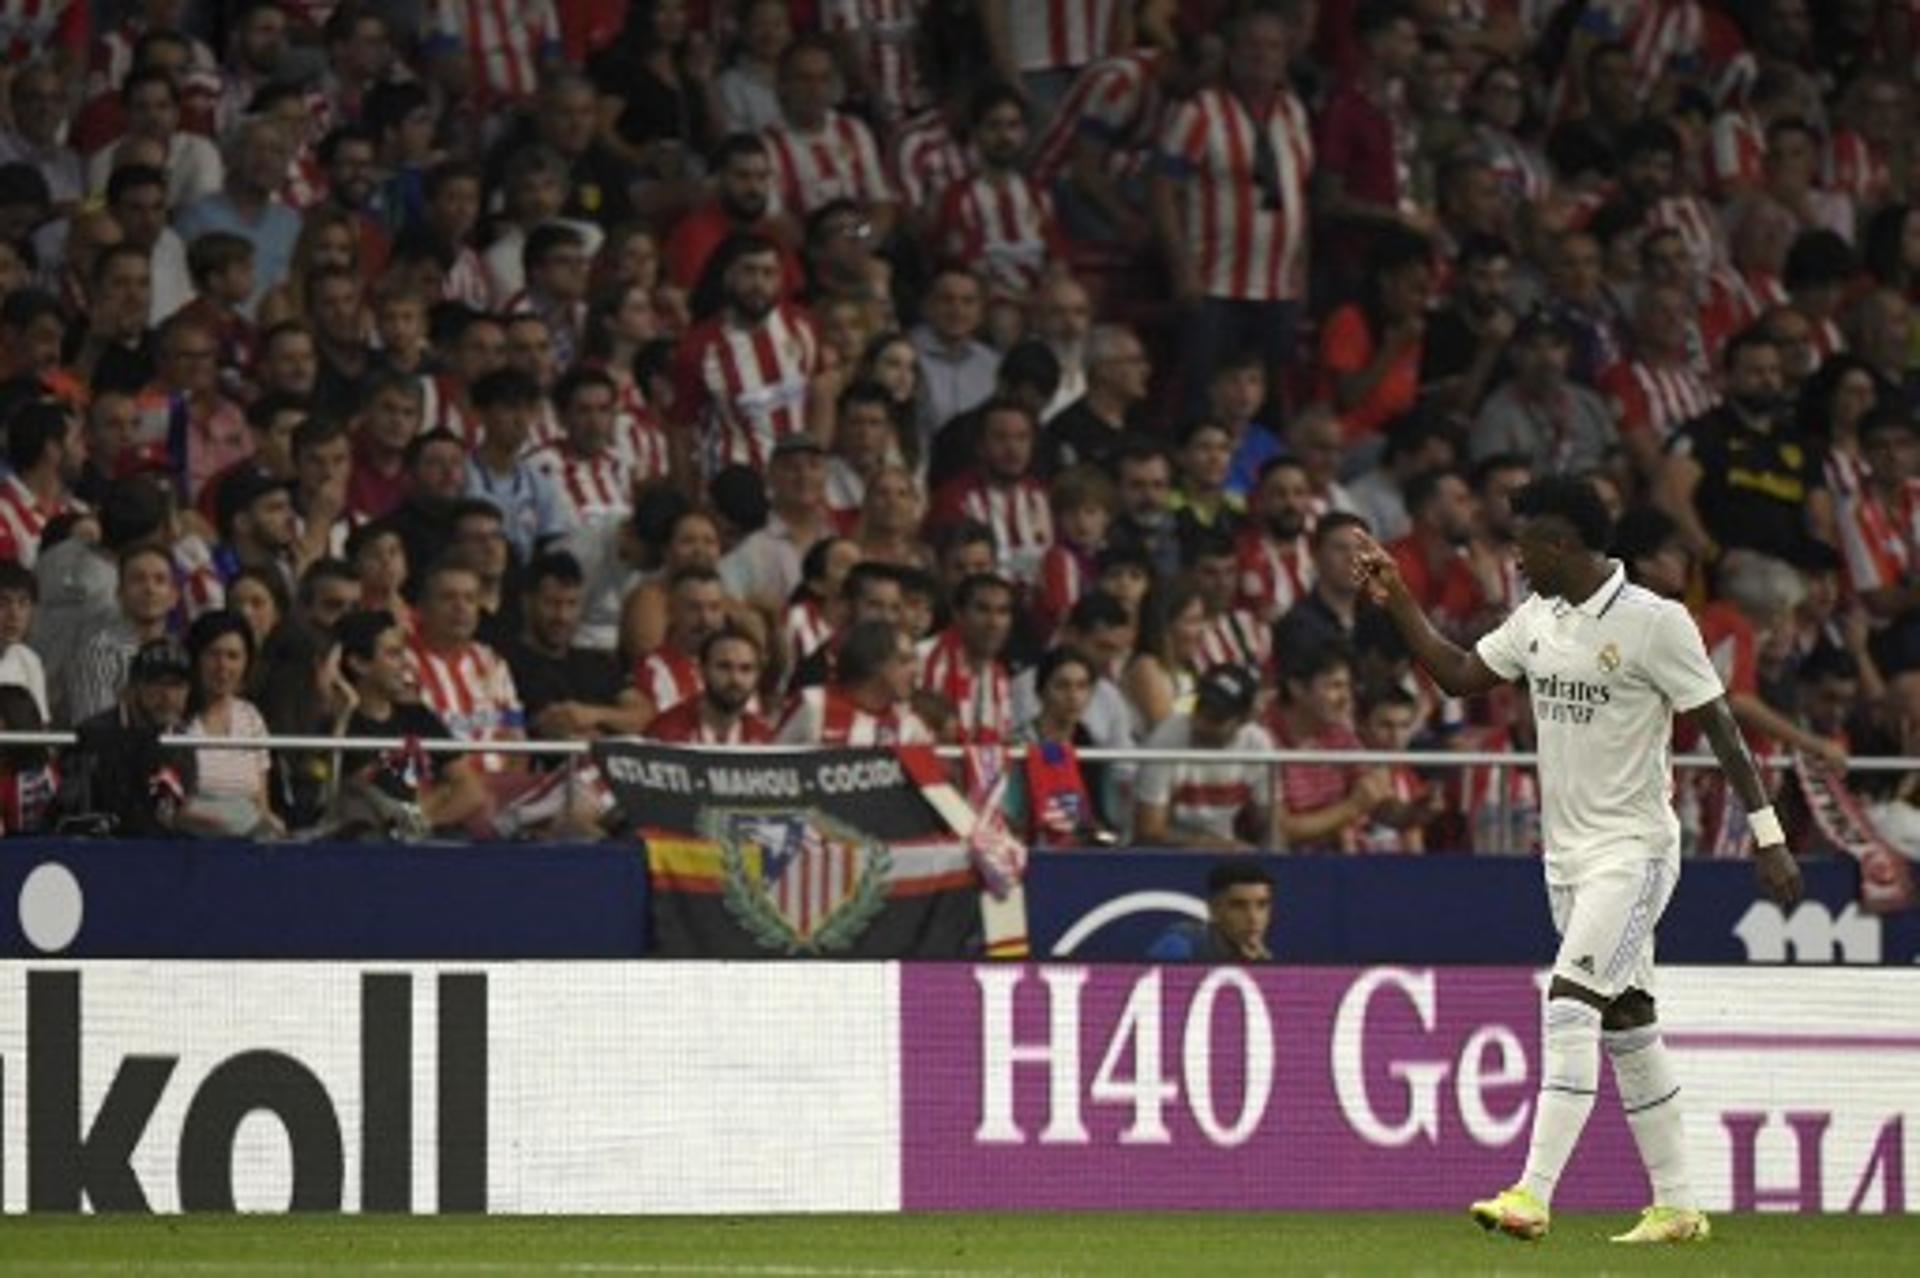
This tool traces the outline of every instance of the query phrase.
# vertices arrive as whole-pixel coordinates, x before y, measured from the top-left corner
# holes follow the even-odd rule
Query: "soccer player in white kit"
[[[1783,908],[1800,897],[1800,875],[1695,624],[1684,607],[1626,581],[1623,565],[1606,557],[1611,521],[1597,493],[1583,480],[1553,475],[1536,480],[1512,498],[1522,567],[1534,593],[1468,652],[1442,637],[1427,620],[1386,551],[1369,540],[1355,569],[1373,599],[1386,609],[1418,661],[1445,691],[1457,697],[1483,693],[1503,682],[1525,679],[1537,724],[1545,877],[1559,944],[1543,1016],[1542,1077],[1522,1181],[1469,1210],[1482,1227],[1531,1241],[1547,1234],[1552,1195],[1595,1101],[1603,1046],[1652,1188],[1652,1202],[1636,1226],[1613,1241],[1632,1243],[1703,1241],[1711,1232],[1687,1177],[1677,1079],[1656,1023],[1653,977],[1654,931],[1678,877],[1681,829],[1671,803],[1670,736],[1674,712],[1686,713],[1700,728],[1748,813],[1760,886]]]

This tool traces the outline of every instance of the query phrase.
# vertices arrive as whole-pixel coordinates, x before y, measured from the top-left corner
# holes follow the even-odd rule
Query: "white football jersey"
[[[1673,713],[1693,710],[1723,695],[1724,689],[1690,613],[1681,605],[1627,582],[1619,564],[1595,594],[1579,605],[1534,595],[1476,645],[1480,658],[1502,678],[1527,680],[1537,728],[1546,870],[1550,882],[1574,883],[1600,859],[1679,857],[1680,827],[1672,802],[1670,747]]]

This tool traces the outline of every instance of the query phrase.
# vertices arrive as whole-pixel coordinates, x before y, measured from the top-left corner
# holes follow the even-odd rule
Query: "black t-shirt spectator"
[[[540,651],[520,640],[507,644],[503,650],[529,721],[549,706],[569,701],[598,706],[616,705],[625,680],[610,654],[575,647],[559,658]]]
[[[1469,323],[1459,307],[1450,305],[1430,314],[1425,332],[1420,370],[1420,383],[1423,388],[1453,378],[1464,377],[1472,366],[1482,344],[1481,336]],[[1508,356],[1502,354],[1486,384],[1489,389],[1499,386],[1509,374]],[[1463,406],[1470,413],[1478,410],[1478,403]]]
[[[412,738],[422,740],[452,740],[452,735],[441,718],[430,709],[418,703],[395,704],[389,718],[382,720],[372,718],[362,709],[356,709],[347,721],[344,736],[350,738]],[[346,750],[341,755],[342,777],[356,777],[371,767],[400,763],[392,751]],[[437,752],[425,755],[429,774],[437,780],[459,755]]]
[[[1692,502],[1708,532],[1722,547],[1748,549],[1792,562],[1807,539],[1805,505],[1809,494],[1824,487],[1824,451],[1782,425],[1765,431],[1752,426],[1730,406],[1723,406],[1681,427],[1668,443],[1668,451],[1691,456],[1703,471]]]
[[[1040,461],[1043,474],[1052,474],[1073,465],[1110,466],[1129,430],[1127,426],[1117,430],[1092,411],[1084,397],[1062,410],[1046,427],[1041,440]]]
[[[702,152],[709,125],[703,92],[683,76],[679,87],[664,82],[642,61],[616,48],[591,61],[589,74],[603,97],[617,99],[624,105],[615,127],[621,138],[637,148],[661,141],[676,141],[695,154]]]

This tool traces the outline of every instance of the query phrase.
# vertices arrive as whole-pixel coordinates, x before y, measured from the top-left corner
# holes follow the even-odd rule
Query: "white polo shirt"
[[[1477,644],[1478,656],[1502,678],[1527,680],[1537,727],[1546,869],[1549,882],[1575,882],[1601,859],[1678,858],[1681,829],[1672,805],[1670,746],[1673,712],[1693,710],[1723,695],[1724,688],[1706,652],[1696,624],[1683,606],[1627,582],[1620,564],[1591,598],[1577,605],[1534,595]]]

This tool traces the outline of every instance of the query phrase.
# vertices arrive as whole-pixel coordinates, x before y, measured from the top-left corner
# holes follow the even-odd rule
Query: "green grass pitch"
[[[1712,1242],[1681,1248],[1627,1251],[1604,1240],[1629,1221],[1625,1216],[1564,1216],[1545,1243],[1523,1244],[1484,1236],[1461,1214],[1332,1215],[1118,1214],[724,1218],[531,1218],[257,1217],[0,1219],[0,1274],[278,1275],[316,1273],[456,1275],[460,1274],[715,1275],[719,1278],[914,1278],[919,1275],[1624,1274],[1870,1276],[1920,1273],[1920,1217],[1720,1216]]]

